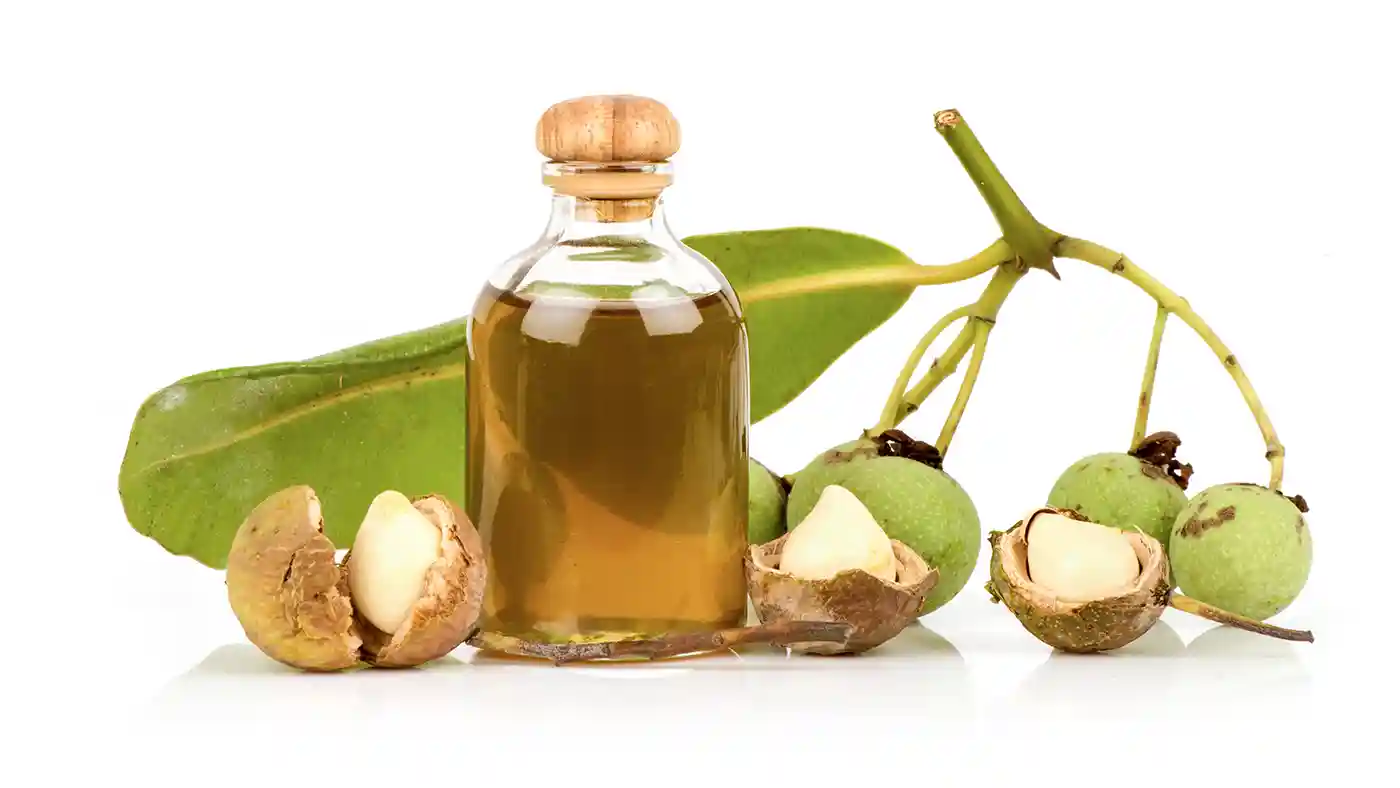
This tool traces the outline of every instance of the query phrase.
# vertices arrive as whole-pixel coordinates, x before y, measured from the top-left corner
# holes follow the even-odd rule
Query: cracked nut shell
[[[303,670],[336,671],[359,664],[360,638],[356,635],[348,586],[343,585],[332,542],[325,535],[320,503],[311,487],[293,486],[270,495],[250,513],[235,534],[225,571],[228,600],[248,639],[272,659]]]
[[[442,657],[464,642],[481,611],[486,578],[486,566],[483,547],[479,534],[463,510],[442,496],[430,495],[413,500],[414,507],[441,530],[440,555],[426,574],[424,591],[401,626],[393,633],[382,632],[357,613],[354,618],[357,632],[363,640],[362,650],[365,661],[378,667],[411,667]],[[349,553],[340,569],[348,587]]]
[[[800,653],[828,655],[861,653],[884,643],[896,635],[918,617],[925,599],[938,582],[938,570],[929,568],[923,559],[909,547],[896,540],[890,540],[898,565],[895,582],[887,582],[863,570],[846,570],[824,580],[803,579],[778,569],[783,547],[787,538],[786,534],[774,540],[751,547],[745,557],[749,594],[759,618],[764,624],[782,621],[830,621],[852,625],[854,631],[845,643],[794,643],[790,648]]]
[[[1086,519],[1071,510],[1046,507],[1033,512],[1006,532],[993,532],[990,537],[992,547],[990,588],[995,598],[1007,606],[1030,633],[1048,645],[1067,652],[1088,653],[1121,648],[1141,637],[1157,622],[1171,598],[1167,553],[1160,542],[1141,533],[1124,532],[1138,558],[1141,573],[1126,593],[1086,602],[1065,602],[1031,580],[1028,565],[1027,524],[1039,513],[1050,512],[1081,520]]]

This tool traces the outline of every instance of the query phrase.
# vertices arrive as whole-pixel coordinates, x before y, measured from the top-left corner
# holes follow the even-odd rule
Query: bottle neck
[[[598,199],[579,197],[556,193],[553,198],[549,223],[545,234],[555,242],[579,240],[597,237],[671,237],[671,231],[666,221],[661,198]]]
[[[689,298],[730,290],[717,268],[679,239],[668,225],[659,189],[648,195],[631,194],[605,197],[574,195],[555,189],[548,225],[537,241],[505,263],[490,280],[493,287],[505,292],[528,293],[533,297],[546,293],[562,296],[572,290],[590,297],[625,300],[670,298],[682,295]]]
[[[611,235],[645,235],[655,232],[669,232],[661,215],[661,193],[672,181],[672,168],[668,162],[571,162],[549,161],[542,166],[543,181],[555,191],[553,223],[563,218],[583,227],[580,232]],[[591,230],[590,225],[613,225],[602,231]]]

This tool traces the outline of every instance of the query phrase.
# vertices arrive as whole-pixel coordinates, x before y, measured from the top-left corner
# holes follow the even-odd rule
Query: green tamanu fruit
[[[941,460],[935,447],[912,439],[898,430],[889,430],[877,440],[864,439],[845,443],[821,454],[795,476],[788,503],[786,523],[790,532],[812,509],[826,486],[839,485],[854,493],[888,535],[913,549],[930,567],[938,570],[940,579],[923,604],[921,615],[937,609],[958,593],[970,577],[981,548],[981,527],[973,501],[952,477],[941,470]]]
[[[749,479],[748,490],[748,542],[754,545],[764,544],[780,537],[785,531],[784,516],[787,498],[787,489],[780,478],[756,460],[750,458],[748,462]]]
[[[1174,578],[1184,594],[1239,615],[1263,621],[1286,608],[1300,594],[1309,574],[1312,557],[1312,541],[1304,514],[1307,509],[1301,498],[1287,498],[1281,493],[1251,484],[1225,484],[1207,488],[1193,498],[1173,526],[1169,546],[1169,558]]]
[[[1046,501],[1050,507],[1073,510],[1093,522],[1129,531],[1140,531],[1166,545],[1177,517],[1187,503],[1186,488],[1192,467],[1179,463],[1174,456],[1181,441],[1173,434],[1164,432],[1148,436],[1133,453],[1100,453],[1081,458],[1059,476]]]

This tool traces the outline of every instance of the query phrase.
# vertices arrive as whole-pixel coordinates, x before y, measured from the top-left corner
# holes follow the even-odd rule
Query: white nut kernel
[[[832,485],[824,488],[818,501],[806,517],[792,530],[784,544],[779,566],[780,570],[805,579],[816,580],[830,579],[841,571],[860,569],[889,582],[894,582],[897,574],[897,563],[889,538],[858,498],[843,487]]]
[[[1051,512],[1041,512],[1027,523],[1027,566],[1032,582],[1052,592],[1058,600],[1069,602],[1087,602],[1116,596],[1128,591],[1141,572],[1138,558],[1125,532],[1115,528],[1075,519]]]
[[[380,631],[391,634],[397,631],[409,615],[414,605],[425,593],[425,579],[429,569],[441,555],[442,530],[422,514],[402,493],[386,490],[375,498],[368,510],[358,532],[349,556],[349,583],[353,602],[358,613]]]

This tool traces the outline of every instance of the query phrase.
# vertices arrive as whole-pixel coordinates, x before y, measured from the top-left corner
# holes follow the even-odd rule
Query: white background
[[[3,695],[13,785],[46,784],[71,775],[193,784],[255,777],[273,785],[423,772],[400,785],[470,784],[504,774],[518,781],[789,782],[807,773],[949,785],[1032,777],[1053,783],[1287,781],[1366,774],[1383,755],[1394,695],[1394,395],[1397,178],[1394,27],[1375,3],[1027,4],[604,3],[54,2],[0,4],[0,313],[3,361]],[[540,111],[558,99],[601,92],[639,92],[667,102],[685,129],[668,208],[677,234],[812,224],[870,234],[931,265],[964,258],[995,238],[995,224],[931,124],[935,110],[957,106],[1041,221],[1121,250],[1192,302],[1243,361],[1288,447],[1286,490],[1308,497],[1317,555],[1308,589],[1276,622],[1315,630],[1318,643],[1293,646],[1217,630],[1177,613],[1127,653],[1085,659],[1052,654],[982,593],[986,553],[965,592],[887,650],[849,661],[744,657],[638,668],[561,670],[476,662],[470,648],[425,671],[313,677],[283,672],[242,641],[217,572],[169,555],[126,525],[115,486],[130,419],[146,394],[197,370],[302,357],[462,315],[491,267],[539,234],[547,208],[531,134]],[[1043,498],[1058,472],[1081,454],[1127,447],[1153,304],[1100,270],[1063,260],[1063,282],[1030,275],[1002,310],[978,388],[946,467],[974,494],[985,528],[1003,527]],[[934,318],[978,293],[980,282],[925,289],[785,411],[754,428],[755,456],[784,472],[871,423],[906,352]],[[1151,426],[1181,432],[1200,485],[1267,478],[1259,435],[1226,374],[1181,322],[1169,326]],[[938,432],[953,384],[906,424],[929,440]]]

